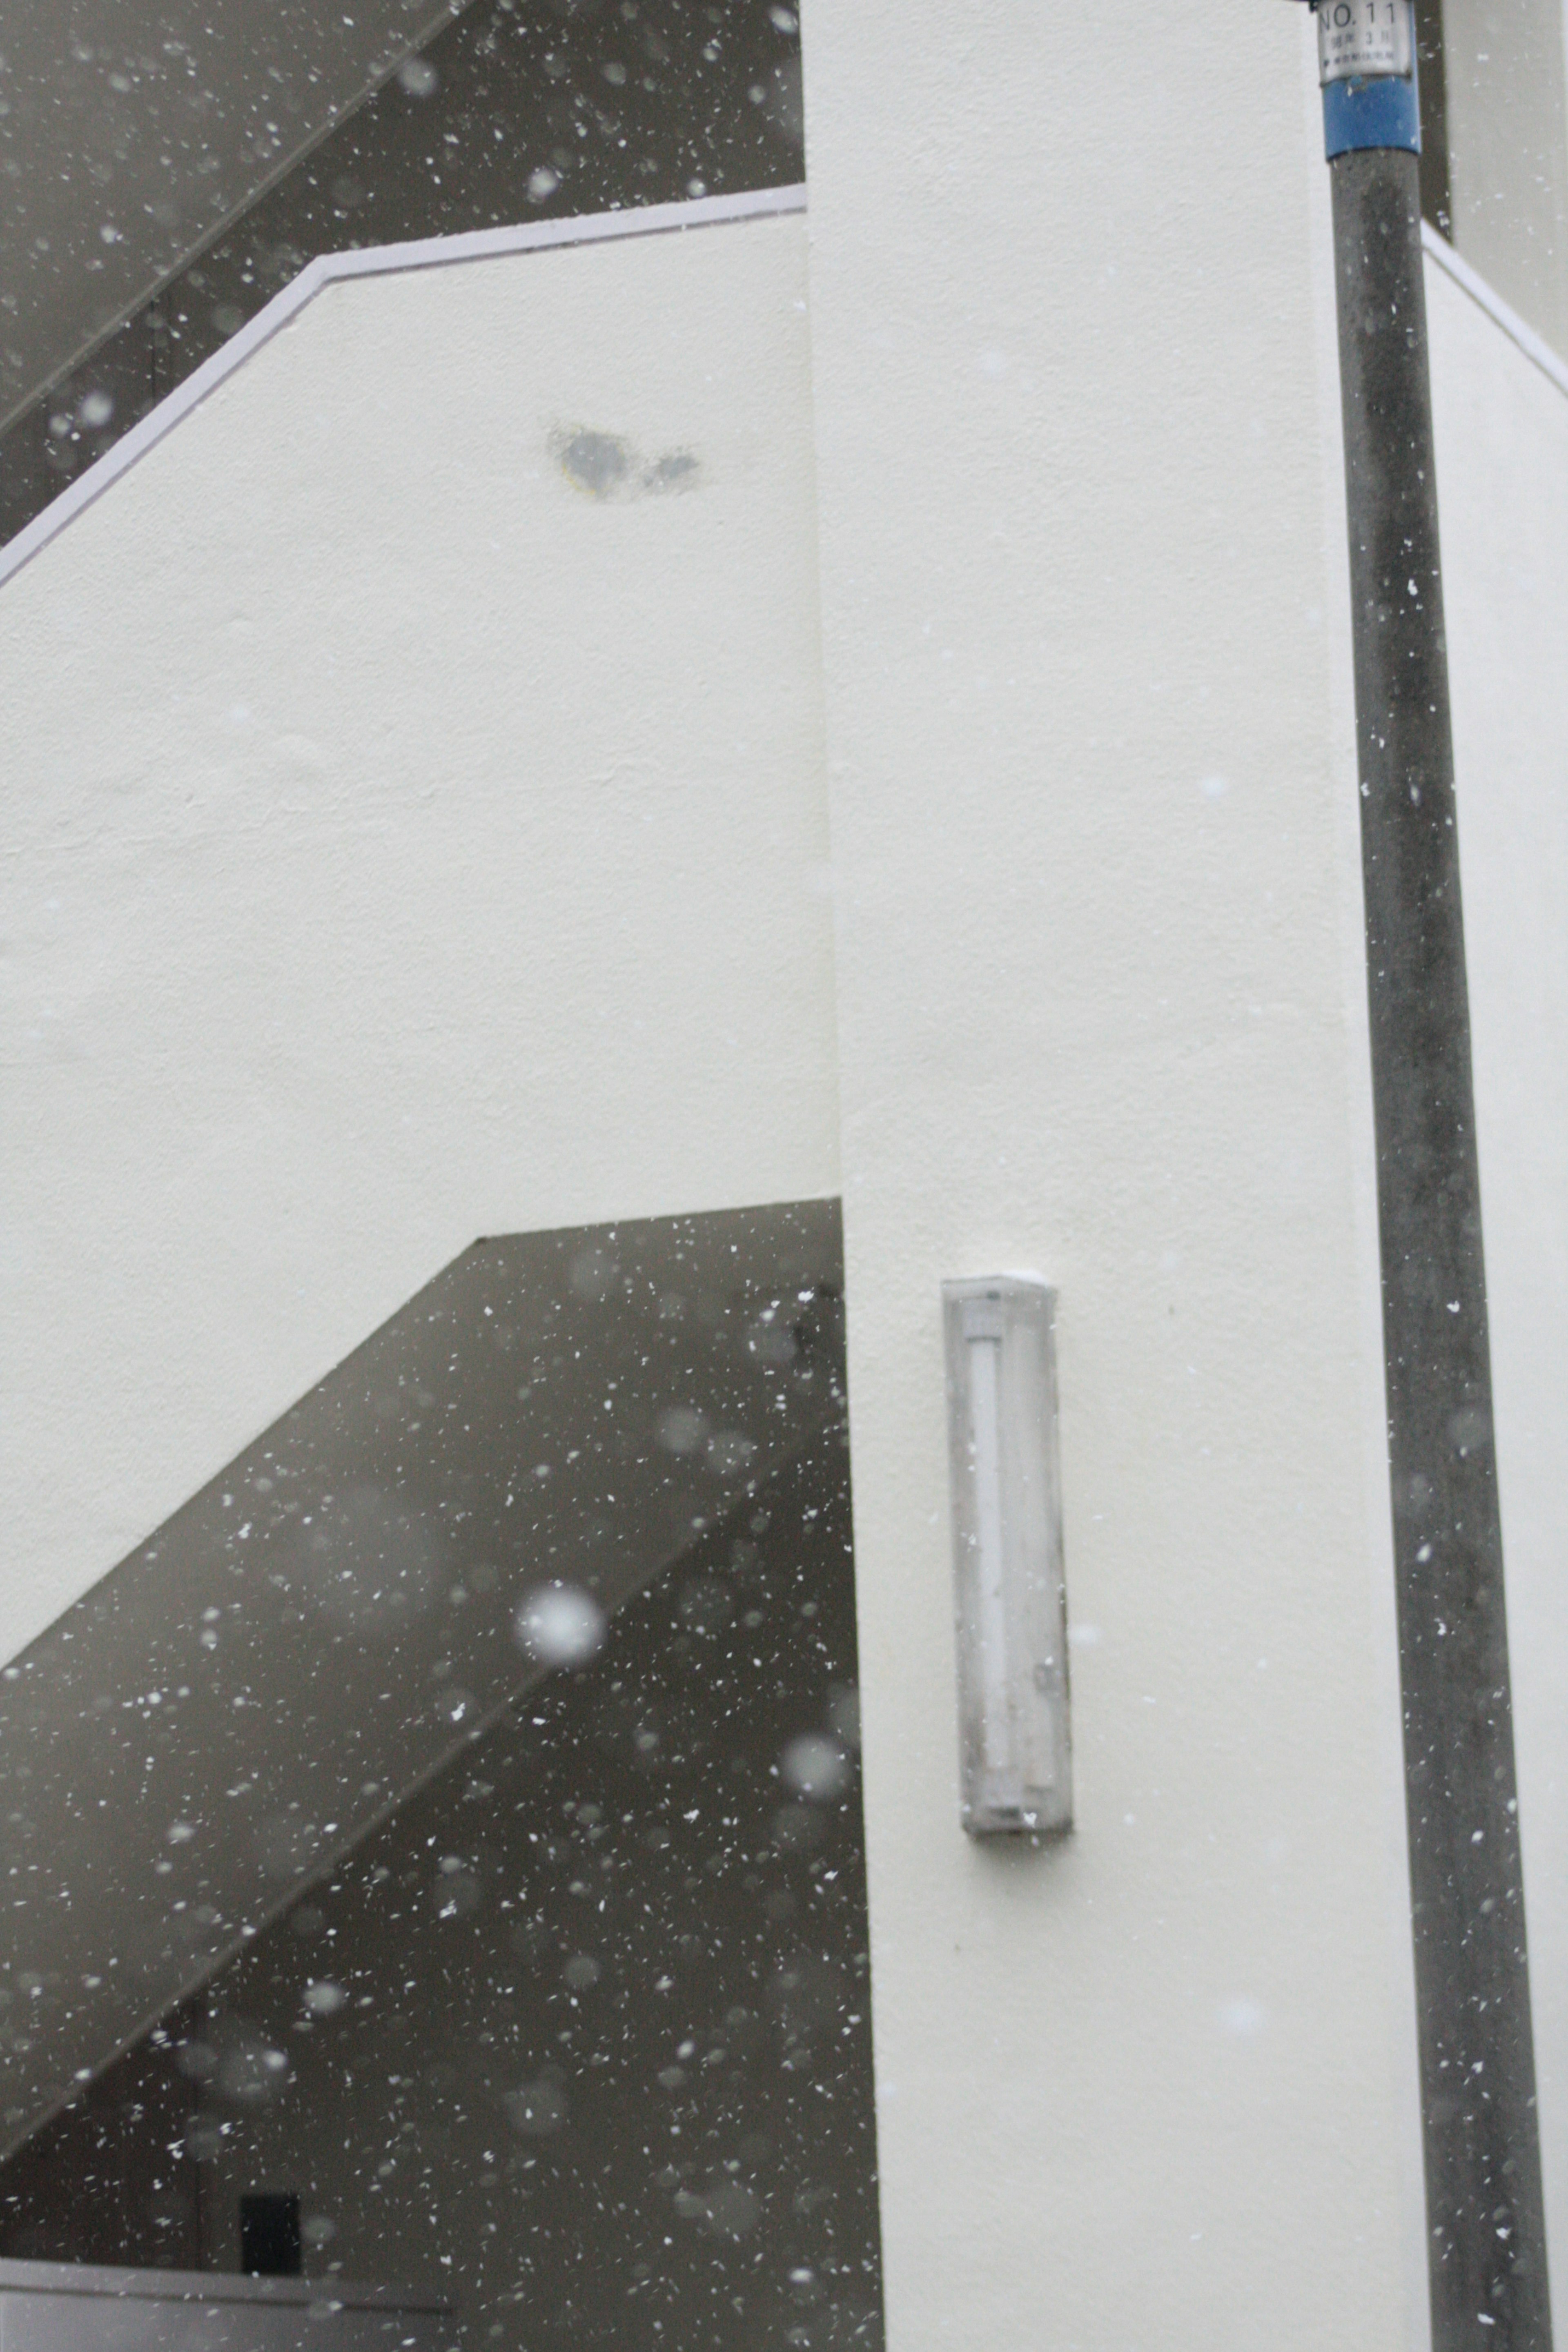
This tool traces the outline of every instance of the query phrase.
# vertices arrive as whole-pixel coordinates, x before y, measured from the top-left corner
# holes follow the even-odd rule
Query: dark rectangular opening
[[[302,2274],[302,2250],[300,2196],[296,2193],[247,2193],[238,2199],[242,2272],[252,2275],[297,2277]]]

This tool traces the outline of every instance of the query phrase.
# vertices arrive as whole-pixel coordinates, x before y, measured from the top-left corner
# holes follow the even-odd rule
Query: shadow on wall
[[[0,1832],[11,1946],[0,1961],[0,2260],[370,2279],[453,2302],[472,2345],[606,2342],[632,2321],[657,2345],[873,2347],[879,2335],[873,2128],[837,1204],[811,1202],[489,1240],[466,1251],[3,1673],[0,1759],[13,1800]]]
[[[0,1826],[11,1942],[0,1969],[0,2147],[15,2147],[174,2004],[195,1992],[293,1899],[529,1690],[561,1647],[518,1617],[542,1597],[599,1623],[818,1433],[843,1419],[837,1205],[812,1203],[493,1239],[466,1251],[7,1667],[0,1678],[0,1760],[17,1797]]]
[[[238,2269],[241,2199],[298,2195],[306,2273],[392,2279],[454,2295],[468,2343],[583,2345],[638,2337],[679,2346],[870,2347],[879,2340],[875,2174],[847,1450],[837,1430],[825,1434],[617,1614],[593,1664],[552,1676],[443,1773],[0,2170],[0,2255]]]

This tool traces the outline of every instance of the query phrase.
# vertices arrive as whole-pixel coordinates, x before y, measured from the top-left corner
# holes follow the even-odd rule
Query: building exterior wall
[[[1459,251],[1564,357],[1568,357],[1568,18],[1559,0],[1441,0],[1453,236]]]
[[[788,217],[332,286],[0,591],[0,697],[7,710],[23,1053],[10,1082],[6,1165],[12,1424],[5,1470],[12,1564],[0,1605],[0,1650],[10,1656],[476,1235],[833,1192],[837,1172],[802,222]],[[633,456],[616,495],[595,499],[562,470],[561,435],[619,435]],[[697,460],[665,490],[638,490],[661,458]]]
[[[805,229],[776,219],[334,287],[0,592],[0,677],[13,740],[27,745],[17,905],[31,1044],[15,1086],[13,1328],[19,1565],[3,1597],[8,1655],[474,1234],[844,1192],[874,2008],[889,2339],[898,2352],[1011,2337],[1106,2352],[1130,2343],[1422,2345],[1425,2283],[1326,182],[1306,12],[1254,11],[1228,32],[1224,138],[1213,63],[1184,16],[1126,10],[1100,23],[1092,73],[1039,16],[913,0],[818,0],[807,27],[809,282]],[[1435,359],[1527,1866],[1543,2082],[1564,2045],[1560,1898],[1563,401],[1447,280],[1433,279]],[[1032,1267],[1058,1288],[1079,1820],[1058,1847],[999,1851],[959,1831],[939,1286],[944,1276]],[[1562,2233],[1568,2116],[1543,2093],[1548,2188]],[[572,443],[618,436],[626,469],[596,498]]]
[[[1568,1548],[1568,1495],[1563,1480],[1568,1410],[1568,738],[1562,666],[1568,632],[1568,370],[1554,382],[1440,266],[1428,265],[1427,280],[1478,1118],[1544,2182],[1560,2295],[1568,2231],[1568,1601],[1562,1572]]]
[[[1067,56],[1056,16],[973,6],[816,0],[805,43],[813,324],[837,956],[851,1412],[888,2315],[899,2350],[1019,2340],[1073,2346],[1421,2341],[1425,2317],[1399,1773],[1369,1146],[1352,769],[1342,744],[1344,546],[1334,380],[1321,372],[1326,191],[1305,12],[1253,10],[1226,27],[1223,72],[1185,15],[1127,9],[1097,16],[1093,56]],[[1023,1265],[1057,1283],[1078,1829],[1058,1851],[981,1851],[958,1834],[939,1281]]]

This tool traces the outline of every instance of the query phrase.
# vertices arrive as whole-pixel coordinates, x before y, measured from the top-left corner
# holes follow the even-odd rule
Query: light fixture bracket
[[[963,1826],[973,1836],[1060,1834],[1070,1827],[1072,1812],[1069,1703],[1059,1483],[1055,1342],[1056,1293],[1037,1276],[1013,1274],[943,1284]]]

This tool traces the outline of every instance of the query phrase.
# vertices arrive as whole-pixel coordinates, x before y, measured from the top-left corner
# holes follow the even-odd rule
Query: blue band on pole
[[[1411,75],[1330,81],[1322,89],[1326,158],[1331,161],[1343,152],[1366,149],[1397,149],[1421,153],[1419,100],[1415,77]]]

